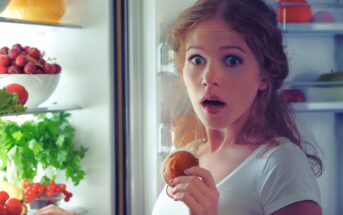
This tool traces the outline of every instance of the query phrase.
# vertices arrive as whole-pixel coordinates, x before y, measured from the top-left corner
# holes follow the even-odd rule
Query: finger
[[[194,200],[195,199],[188,194],[186,193],[179,193],[175,195],[174,200],[178,201],[182,201],[183,202],[187,205],[190,210],[190,214],[200,214],[201,206],[198,202]]]
[[[185,170],[185,174],[189,176],[195,176],[200,177],[207,186],[211,189],[216,189],[216,185],[214,180],[210,172],[208,170],[195,166],[197,167],[192,167]]]
[[[49,205],[44,207],[36,211],[36,214],[51,210],[51,209],[55,207],[55,205],[51,204]]]
[[[212,195],[209,195],[218,189],[214,188],[216,189],[210,189],[199,177],[195,176],[182,176],[175,178],[173,181],[173,187],[174,187],[180,184],[191,184],[204,196],[211,199]]]
[[[35,215],[50,215],[61,214],[65,214],[63,213],[64,211],[60,208],[55,205],[51,204],[47,206],[36,211]]]
[[[176,195],[179,193],[187,193],[194,198],[194,200],[198,202],[198,203],[202,205],[206,203],[208,201],[205,195],[192,183],[187,183],[183,184],[178,184],[177,187],[176,185],[172,191],[172,195]]]

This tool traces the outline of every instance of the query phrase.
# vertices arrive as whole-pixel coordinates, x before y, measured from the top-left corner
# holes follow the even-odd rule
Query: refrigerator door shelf
[[[336,23],[296,23],[298,24],[290,23],[281,23],[280,22],[279,27],[283,32],[286,36],[289,35],[311,35],[315,34],[320,35],[336,35],[343,34],[343,23],[339,22],[335,22]]]
[[[292,103],[292,108],[297,112],[343,112],[343,102],[306,102],[302,103]]]

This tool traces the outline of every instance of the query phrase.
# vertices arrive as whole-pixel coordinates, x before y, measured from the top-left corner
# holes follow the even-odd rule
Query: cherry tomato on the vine
[[[6,215],[20,215],[22,211],[22,204],[19,199],[14,198],[10,198],[12,199],[7,200],[5,204]]]
[[[5,203],[9,198],[9,194],[5,191],[0,191],[0,205],[4,205]]]

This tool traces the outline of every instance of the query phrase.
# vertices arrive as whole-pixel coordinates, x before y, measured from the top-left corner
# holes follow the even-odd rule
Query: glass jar
[[[37,210],[47,206],[51,204],[53,204],[57,206],[59,206],[60,203],[63,198],[63,196],[59,194],[60,195],[58,195],[51,197],[41,197],[36,199],[29,204],[31,210]]]

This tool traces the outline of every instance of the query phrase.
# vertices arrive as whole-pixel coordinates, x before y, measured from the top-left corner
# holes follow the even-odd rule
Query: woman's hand
[[[186,176],[182,176],[175,178],[168,183],[174,187],[169,193],[174,200],[184,202],[188,207],[190,211],[190,215],[216,215],[218,208],[219,193],[217,189],[213,178],[210,172],[202,168],[198,167],[191,167],[185,171]]]
[[[68,212],[59,207],[56,206],[51,204],[51,205],[45,207],[36,211],[35,215],[76,215],[76,213],[70,212]]]

